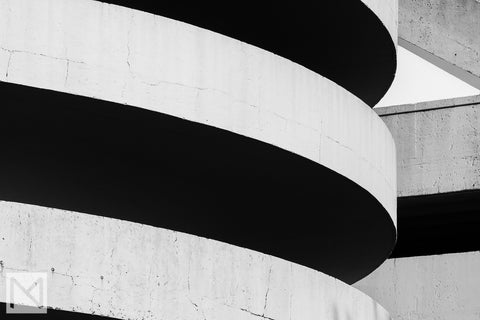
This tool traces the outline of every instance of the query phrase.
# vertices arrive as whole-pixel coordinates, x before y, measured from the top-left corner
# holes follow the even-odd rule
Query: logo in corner
[[[47,313],[47,273],[37,272],[6,272],[6,314],[32,314]]]

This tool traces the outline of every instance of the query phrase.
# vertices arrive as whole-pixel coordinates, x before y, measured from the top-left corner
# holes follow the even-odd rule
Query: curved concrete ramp
[[[359,313],[364,318],[386,319],[386,313],[372,301],[328,275],[350,284],[372,272],[390,254],[396,240],[396,181],[395,146],[387,127],[363,100],[372,102],[384,93],[392,79],[383,72],[395,69],[395,2],[358,1],[349,9],[366,22],[365,29],[383,50],[365,47],[360,55],[374,76],[355,80],[358,86],[349,87],[356,96],[330,80],[329,71],[309,58],[319,47],[312,45],[312,52],[289,55],[285,45],[273,38],[263,49],[241,41],[257,44],[267,34],[248,32],[237,40],[192,25],[132,9],[85,0],[0,0],[0,90],[2,98],[0,138],[4,155],[0,159],[0,200],[5,200],[0,211],[6,222],[0,229],[10,239],[0,243],[0,252],[5,252],[4,270],[43,270],[47,264],[73,281],[68,284],[51,279],[54,293],[49,307],[119,318],[144,318],[149,309],[152,318],[173,317],[195,319],[205,312],[219,319],[232,312],[234,318],[262,317],[268,319],[325,317],[333,320]],[[182,283],[168,289],[143,282],[144,272],[157,276],[165,268],[178,272]],[[165,248],[175,249],[175,240],[162,241],[163,235],[178,234],[167,229],[188,233],[189,241],[174,256],[151,259]],[[346,51],[335,60],[337,82],[349,88],[345,60],[357,64],[358,52]],[[267,260],[280,264],[278,277],[279,292],[270,296],[269,277],[250,271],[265,268]],[[294,14],[292,20],[303,47],[310,43],[307,23]],[[108,271],[115,287],[89,291],[98,279],[104,280]],[[178,260],[188,252],[199,255],[192,272],[183,273],[191,260]],[[346,27],[338,29],[339,37],[357,36],[363,32]],[[258,258],[247,262],[225,255],[224,251]],[[290,282],[306,285],[283,287],[287,270],[293,269]],[[385,53],[376,65],[367,59],[368,54]],[[245,289],[239,303],[227,290]],[[96,229],[101,220],[115,240]],[[86,281],[83,289],[77,289],[73,273]],[[120,249],[119,259],[105,264],[106,252],[113,256]],[[185,287],[198,291],[193,302],[185,294]],[[296,300],[300,304],[287,312],[285,302]],[[172,261],[153,270],[155,263],[170,257]],[[43,249],[31,250],[27,243],[40,242]],[[284,52],[293,62],[265,50]],[[232,32],[243,29],[232,17]],[[89,266],[84,270],[79,262],[79,255]],[[147,241],[143,236],[148,229],[153,238]],[[43,257],[39,251],[56,248]],[[217,281],[213,288],[201,281]],[[162,305],[152,306],[159,298],[162,294]],[[33,230],[41,225],[46,235]],[[341,286],[331,297],[332,286]],[[285,19],[285,7],[277,13]],[[265,302],[274,301],[270,312]],[[235,279],[235,269],[244,274]],[[137,297],[125,304],[131,293]],[[170,311],[168,304],[180,307]],[[189,8],[189,18],[196,12]],[[30,221],[26,230],[23,221]]]
[[[342,319],[389,320],[388,313],[366,295],[338,280],[308,268],[280,259],[253,251],[190,235],[119,220],[84,214],[15,203],[0,202],[0,211],[6,223],[2,227],[2,237],[6,238],[3,273],[23,270],[27,263],[32,270],[48,270],[49,298],[51,310],[46,313],[48,317],[70,316],[71,313],[55,312],[56,309],[74,311],[80,313],[100,315],[121,319],[159,319],[163,318],[210,319]],[[4,301],[4,290],[0,290],[0,300]],[[4,285],[5,278],[0,276],[0,286]],[[91,315],[81,319],[94,319]]]
[[[277,147],[227,131],[158,113],[87,98],[21,86],[0,85],[5,105],[0,113],[5,124],[0,131],[4,155],[0,160],[0,199],[72,210],[133,221],[184,232],[218,240],[267,253],[317,269],[348,282],[353,282],[372,271],[392,249],[395,233],[392,221],[381,204],[369,193],[354,182],[315,162]],[[33,99],[42,109],[29,104]]]
[[[338,84],[357,96],[372,107],[382,98],[393,80],[396,68],[397,6],[396,1],[367,0],[345,1],[315,1],[307,0],[278,2],[270,0],[259,1],[249,0],[235,2],[213,1],[190,1],[187,6],[181,1],[119,0],[107,0],[109,4],[124,6],[159,15],[211,30],[261,48],[291,60],[316,72]]]

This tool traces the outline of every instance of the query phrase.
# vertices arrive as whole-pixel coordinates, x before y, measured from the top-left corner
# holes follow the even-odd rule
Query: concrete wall
[[[468,97],[375,109],[391,131],[395,141],[397,149],[398,193],[399,197],[424,195],[440,193],[480,189],[480,96]]]
[[[395,222],[396,204],[395,147],[389,131],[375,113],[356,97],[330,81],[292,62],[247,44],[189,25],[138,11],[92,1],[54,0],[0,0],[0,80],[3,81],[87,96],[149,109],[221,128],[275,145],[315,161],[352,180],[376,197]]]
[[[293,62],[233,39],[186,24],[134,10],[87,0],[0,0],[0,81],[85,96],[146,109],[223,129],[274,145],[316,162],[337,173],[338,179],[350,179],[373,195],[385,210],[389,236],[393,236],[396,217],[396,182],[395,147],[391,134],[376,113],[356,97],[331,81]],[[91,215],[10,202],[0,202],[2,222],[0,226],[1,286],[8,271],[47,271],[49,276],[49,306],[56,309],[127,319],[181,318],[186,319],[330,319],[334,320],[365,319],[385,320],[390,318],[383,308],[354,288],[321,273],[274,257],[218,242],[163,229]],[[391,35],[395,34],[395,1],[365,0],[384,22]],[[0,290],[0,300],[5,301],[4,290]],[[345,234],[345,239],[354,242],[355,238]],[[358,210],[351,214],[369,214]]]
[[[469,190],[478,190],[480,185],[480,96],[473,96],[375,109],[391,130],[397,146],[398,197],[418,196],[409,199],[417,199],[403,209],[399,200],[399,245],[403,246],[403,253],[415,252],[417,246],[438,250],[439,243],[454,243],[468,240],[475,243],[479,233],[474,231],[478,219],[473,216],[478,214],[478,198],[472,198],[469,204],[464,204],[468,197],[457,200],[446,198],[439,204],[422,196]],[[479,299],[480,295],[480,252],[468,252],[430,256],[425,256],[390,259],[371,274],[353,285],[370,296],[389,310],[393,319],[402,320],[415,320],[478,319],[480,315]],[[412,241],[412,233],[420,233],[430,239],[424,239],[415,234]],[[420,219],[414,220],[416,214]],[[443,198],[439,197],[435,201],[439,201]],[[402,219],[408,226],[402,224]]]
[[[400,0],[399,5],[399,37],[405,41],[406,47],[430,61],[445,68],[444,64],[434,57],[439,58],[449,64],[458,67],[458,69],[445,67],[447,70],[478,88],[480,87],[480,34],[480,3],[475,0],[456,0],[452,1],[438,0],[426,0],[422,1],[412,0]],[[431,53],[433,58],[428,57]]]
[[[354,286],[371,296],[389,310],[393,319],[400,320],[445,320],[449,319],[466,320],[478,319],[480,315],[480,279],[479,275],[480,265],[480,252],[475,252],[462,253],[443,255],[393,259],[388,260],[372,274],[358,282]]]
[[[0,292],[0,301],[5,301],[5,278],[7,272],[25,271],[48,272],[48,306],[65,310],[100,315],[122,319],[242,319],[308,320],[313,319],[351,320],[389,320],[388,313],[378,304],[356,289],[326,275],[293,263],[249,250],[215,241],[172,231],[124,221],[79,213],[9,202],[0,202],[0,213],[3,221],[0,225],[0,251],[1,255]]]

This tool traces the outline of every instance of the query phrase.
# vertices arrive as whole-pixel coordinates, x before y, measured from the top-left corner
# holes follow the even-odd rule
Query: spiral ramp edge
[[[82,317],[102,316],[123,319],[173,318],[194,319],[316,319],[389,319],[388,313],[367,296],[348,285],[372,272],[392,251],[396,236],[396,179],[395,147],[388,129],[367,104],[337,84],[303,66],[259,48],[195,26],[132,9],[93,1],[53,0],[1,0],[0,5],[0,88],[7,102],[3,108],[4,178],[0,191],[2,223],[0,227],[0,252],[2,264],[0,287],[5,287],[5,273],[17,271],[46,271],[48,276],[48,317],[65,317],[64,311]],[[396,2],[364,1],[378,18],[379,28],[386,28],[392,39],[385,45],[396,46]],[[65,145],[82,141],[87,145],[81,152],[92,152],[75,160],[76,153]],[[104,189],[86,191],[81,187],[101,181]],[[102,174],[114,161],[120,163],[114,172]],[[167,166],[168,170],[154,171],[155,164]],[[43,103],[25,106],[29,98]],[[1,290],[0,301],[6,302],[5,291]],[[173,170],[177,163],[183,174]],[[153,188],[147,198],[141,194]],[[219,193],[226,201],[214,198]],[[146,199],[151,205],[138,204]],[[153,218],[142,218],[148,212]]]

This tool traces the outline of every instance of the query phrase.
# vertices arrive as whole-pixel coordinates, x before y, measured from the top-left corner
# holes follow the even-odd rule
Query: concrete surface
[[[189,2],[187,7],[182,2],[139,0],[103,0],[105,2],[159,15],[207,29],[261,48],[295,62],[335,82],[373,107],[385,93],[393,80],[396,68],[397,10],[397,0],[383,1],[375,0],[335,1],[313,1],[305,0],[284,2],[280,5],[270,1],[245,0],[231,3],[216,1]]]
[[[3,155],[0,160],[0,199],[104,216],[179,231],[220,241],[265,253],[318,270],[348,283],[355,282],[379,266],[391,251],[395,241],[395,231],[391,219],[375,198],[360,186],[315,162],[263,142],[213,127],[142,109],[75,95],[0,82],[0,94],[2,98],[0,140]]]
[[[210,240],[168,230],[102,217],[35,206],[1,201],[0,210],[3,222],[0,226],[0,250],[1,256],[0,301],[5,301],[5,272],[22,271],[48,272],[48,304],[52,308],[124,319],[247,319],[303,320],[316,319],[347,320],[351,319],[368,320],[388,320],[389,316],[383,308],[361,292],[335,279],[305,267],[245,249]]]
[[[393,319],[400,320],[448,320],[452,319],[465,320],[471,320],[480,318],[480,279],[479,275],[480,265],[480,252],[468,252],[444,255],[393,259],[388,260],[372,274],[358,282],[354,286],[366,293],[383,305],[390,313]]]
[[[473,96],[460,98],[426,102],[415,104],[375,109],[391,131],[397,147],[398,197],[414,196],[479,189],[480,185],[480,96]]]
[[[384,124],[370,108],[345,90],[324,78],[292,62],[232,39],[193,26],[133,10],[91,1],[56,0],[1,0],[0,5],[0,80],[8,82],[48,89],[141,107],[224,129],[278,146],[314,161],[350,179],[371,193],[385,208],[395,223],[396,198],[395,147],[392,138]]]
[[[423,1],[413,0],[399,0],[399,27],[398,32],[404,46],[415,53],[452,73],[475,87],[480,88],[480,51],[480,3],[475,0],[456,0],[452,1],[438,0],[427,0]],[[446,68],[435,56],[458,68]]]
[[[120,109],[126,104],[225,130],[281,148],[330,169],[338,181],[352,181],[369,193],[365,198],[374,201],[376,210],[381,212],[383,239],[389,245],[395,237],[396,205],[396,181],[395,144],[383,121],[365,103],[335,83],[293,62],[261,49],[201,28],[139,11],[87,0],[0,0],[0,81],[112,102]],[[45,270],[49,273],[49,305],[53,308],[125,319],[168,318],[199,319],[317,319],[388,319],[388,314],[375,302],[342,282],[308,268],[242,248],[185,234],[103,217],[10,202],[0,202],[0,211],[4,223],[0,226],[1,242],[2,272]],[[390,33],[394,32],[395,2],[367,1],[374,11],[383,11],[381,19],[387,19]],[[373,213],[367,208],[355,208],[348,213],[358,219]],[[348,244],[359,240],[344,230],[338,230],[339,238]],[[376,266],[387,256],[383,250],[369,261]],[[386,49],[393,52],[392,39],[388,39]],[[364,230],[366,239],[378,230]],[[375,15],[366,17],[381,26]],[[89,123],[85,121],[85,131],[89,130]],[[370,77],[360,83],[367,85]]]

